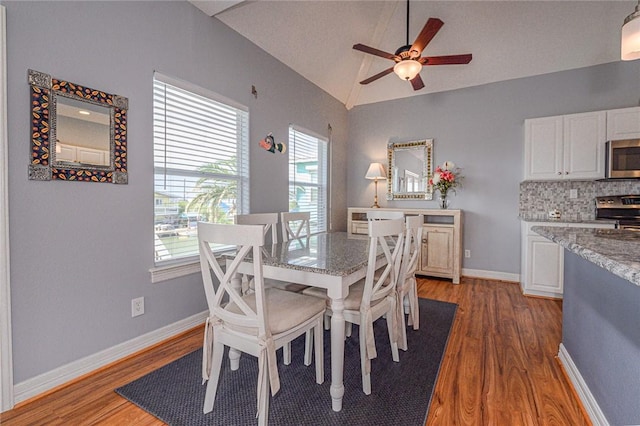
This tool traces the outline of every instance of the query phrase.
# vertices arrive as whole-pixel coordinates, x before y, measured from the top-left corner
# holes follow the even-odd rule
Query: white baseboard
[[[502,272],[481,270],[473,269],[462,268],[461,275],[466,276],[473,277],[506,281],[520,282],[520,274],[515,274]]]
[[[24,381],[15,385],[14,389],[15,403],[21,402],[43,393],[102,367],[190,329],[204,323],[208,315],[209,311],[205,311],[135,338],[99,352]]]
[[[558,356],[575,390],[584,406],[591,421],[594,426],[609,426],[609,423],[600,408],[596,400],[585,382],[567,350],[561,342],[560,346]]]

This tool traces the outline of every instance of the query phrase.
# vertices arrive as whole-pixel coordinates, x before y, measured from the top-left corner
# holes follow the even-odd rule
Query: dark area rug
[[[331,408],[330,385],[330,331],[324,331],[325,383],[316,385],[314,364],[307,367],[303,365],[304,335],[292,342],[292,363],[288,366],[282,365],[282,351],[278,350],[278,367],[281,383],[280,392],[270,399],[269,425],[423,425],[426,417],[455,314],[458,305],[420,298],[420,330],[407,329],[409,351],[400,351],[400,362],[395,364],[392,360],[385,319],[377,320],[374,327],[378,357],[372,361],[372,395],[362,393],[359,356],[358,327],[354,325],[352,336],[345,341],[344,395],[342,412],[334,412]],[[202,410],[206,385],[202,385],[201,372],[202,351],[198,350],[116,390],[120,395],[172,426],[221,425],[249,425],[257,423],[256,408],[257,358],[242,354],[239,371],[231,371],[226,353],[213,412],[205,415]]]

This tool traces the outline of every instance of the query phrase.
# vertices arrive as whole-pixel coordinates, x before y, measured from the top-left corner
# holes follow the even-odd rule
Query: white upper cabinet
[[[604,159],[606,136],[606,111],[599,111],[559,116],[531,119],[525,120],[524,180],[589,179],[597,179],[604,178]]]
[[[562,117],[548,117],[544,118],[532,119],[525,120],[525,134],[524,165],[525,169],[524,176],[524,180],[553,179],[560,179],[562,174],[563,160],[563,122]]]
[[[604,178],[606,131],[606,115],[604,111],[566,115],[564,118],[564,174],[567,179],[595,179]]]
[[[607,111],[607,140],[616,140],[635,139],[640,138],[640,107],[633,107],[629,108],[626,108]]]

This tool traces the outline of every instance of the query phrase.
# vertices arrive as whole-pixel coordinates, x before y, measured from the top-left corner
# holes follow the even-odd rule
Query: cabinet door
[[[110,164],[104,158],[108,156],[108,152],[100,150],[91,149],[91,148],[78,147],[77,152],[77,161],[84,163],[96,165],[106,165]]]
[[[528,265],[525,282],[525,293],[550,295],[554,294],[561,295],[563,291],[563,263],[564,255],[563,248],[559,245],[540,236],[527,236],[527,258]]]
[[[594,112],[568,115],[564,117],[563,127],[564,131],[563,169],[564,177],[570,179],[597,179],[604,178],[604,160],[606,136],[606,115],[605,111]]]
[[[59,143],[56,146],[56,157],[55,155],[57,161],[63,161],[76,162],[76,147]]]
[[[563,164],[563,117],[547,117],[545,118],[529,119],[525,121],[524,180],[541,180],[558,179],[562,178]]]
[[[421,263],[420,267],[421,271],[427,274],[442,275],[450,276],[453,272],[454,250],[453,227],[428,226],[424,226],[423,233],[421,256]]]
[[[607,140],[619,140],[640,138],[640,107],[633,107],[631,108],[627,108],[607,111]]]
[[[352,221],[351,228],[351,233],[353,234],[357,234],[368,235],[368,222]]]

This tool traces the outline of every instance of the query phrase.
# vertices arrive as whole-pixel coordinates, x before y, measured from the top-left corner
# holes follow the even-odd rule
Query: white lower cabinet
[[[456,257],[454,251],[454,230],[453,226],[424,225],[423,229],[421,255],[421,259],[418,270],[426,275],[441,276],[450,276],[454,266],[454,260]]]
[[[521,287],[524,294],[544,297],[561,298],[563,294],[564,248],[531,230],[535,226],[581,227],[596,228],[614,228],[614,224],[610,223],[603,224],[585,223],[539,222],[522,222],[521,282]]]

